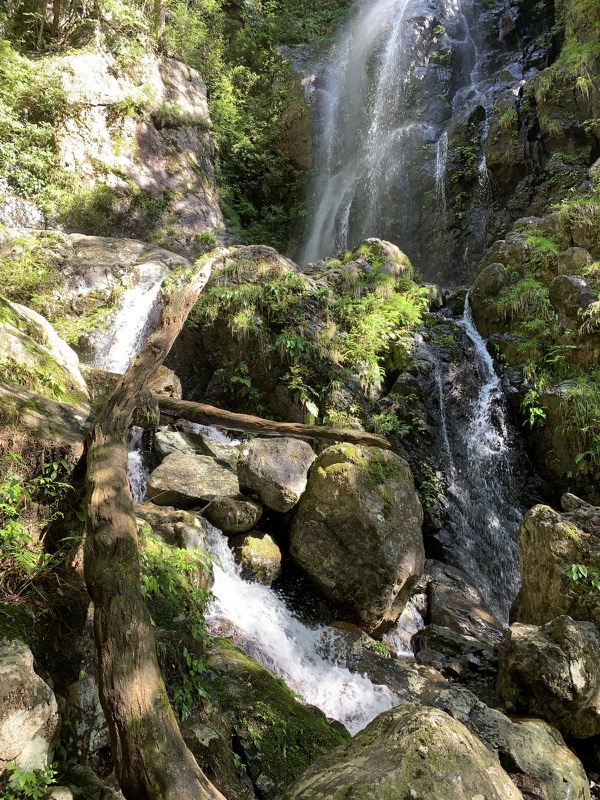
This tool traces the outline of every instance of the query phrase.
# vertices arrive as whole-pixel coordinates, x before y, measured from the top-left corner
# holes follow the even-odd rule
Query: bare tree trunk
[[[294,437],[347,442],[386,449],[392,449],[388,440],[377,435],[358,430],[333,428],[324,426],[311,426],[298,423],[278,422],[244,414],[227,411],[217,407],[188,401],[177,400],[159,395],[152,395],[158,404],[160,410],[179,418],[202,424],[219,426],[229,430],[253,432]]]
[[[84,561],[86,583],[94,604],[94,626],[99,665],[99,690],[110,733],[112,754],[119,783],[127,800],[225,800],[203,774],[183,740],[169,702],[158,664],[151,621],[140,591],[140,572],[137,534],[133,504],[127,476],[126,436],[138,397],[146,382],[166,356],[210,274],[211,260],[164,307],[158,331],[150,337],[145,347],[129,366],[90,432],[87,441],[87,519]]]
[[[53,10],[52,33],[52,37],[57,37],[59,29],[61,8],[61,0],[53,0]]]

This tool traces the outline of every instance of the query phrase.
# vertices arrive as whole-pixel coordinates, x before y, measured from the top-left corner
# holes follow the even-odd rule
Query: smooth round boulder
[[[259,503],[241,495],[233,497],[215,497],[202,511],[202,515],[211,523],[226,535],[237,535],[251,530],[255,527],[262,515],[263,508]]]
[[[442,796],[447,800],[522,800],[522,796],[494,755],[459,722],[439,709],[411,704],[405,704],[383,713],[349,742],[333,750],[314,763],[296,782],[283,793],[281,800],[383,800],[411,798],[422,800],[438,800]]]
[[[392,626],[406,604],[411,590],[424,569],[424,550],[421,529],[423,514],[408,464],[393,452],[367,447],[342,444],[325,449],[312,467],[306,490],[302,497],[291,529],[290,552],[296,563],[304,570],[320,589],[348,617],[376,636]]]
[[[276,511],[285,512],[291,509],[298,501],[306,486],[308,470],[316,457],[310,445],[303,441],[287,437],[255,439],[247,443],[242,450],[237,464],[238,478],[241,489],[258,497],[263,504]]]

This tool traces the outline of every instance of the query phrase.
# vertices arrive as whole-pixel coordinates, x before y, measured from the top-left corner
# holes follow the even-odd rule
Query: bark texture
[[[94,625],[99,664],[99,690],[110,733],[113,759],[121,788],[127,800],[225,800],[203,774],[183,740],[170,705],[157,660],[155,642],[149,615],[140,592],[140,572],[137,534],[133,504],[127,476],[127,432],[142,389],[166,356],[210,274],[212,258],[186,285],[165,302],[159,329],[149,339],[143,350],[132,361],[90,432],[87,441],[87,524],[84,565],[87,586],[94,603]]]
[[[289,422],[279,422],[249,415],[227,411],[213,406],[154,395],[160,410],[172,416],[205,425],[214,425],[230,430],[289,436],[304,439],[308,438],[340,442],[349,442],[354,444],[377,447],[384,449],[391,449],[391,445],[385,438],[359,430],[333,428],[322,426],[312,426]]]

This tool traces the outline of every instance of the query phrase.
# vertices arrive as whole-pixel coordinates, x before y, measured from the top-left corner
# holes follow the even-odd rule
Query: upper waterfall
[[[472,131],[473,146],[481,160],[481,134],[488,132],[484,122],[491,109],[487,78],[492,73],[487,33],[478,29],[480,12],[476,0],[379,0],[359,3],[342,30],[317,83],[313,109],[313,177],[311,187],[309,222],[297,255],[300,263],[308,263],[355,246],[363,239],[375,236],[393,241],[406,250],[412,261],[431,261],[432,239],[438,252],[448,259],[446,197],[440,195],[447,182],[440,170],[446,168],[449,130],[454,119],[475,115],[482,130]]]

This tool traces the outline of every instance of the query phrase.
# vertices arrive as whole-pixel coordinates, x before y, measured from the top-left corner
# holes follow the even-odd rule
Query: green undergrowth
[[[21,596],[32,586],[63,561],[66,553],[72,551],[72,541],[64,540],[62,549],[51,554],[46,551],[44,541],[45,533],[53,522],[63,516],[64,506],[72,488],[65,478],[69,470],[68,464],[61,460],[44,463],[37,474],[33,474],[18,454],[8,454],[0,459],[0,595],[5,598]]]
[[[505,264],[505,274],[509,280],[496,296],[487,302],[498,323],[503,323],[503,329],[517,338],[511,361],[519,366],[525,381],[521,401],[524,423],[531,428],[545,425],[547,418],[549,393],[558,396],[561,429],[573,452],[571,473],[586,476],[591,479],[600,474],[600,370],[586,358],[586,336],[600,332],[600,303],[594,303],[574,321],[562,320],[550,302],[549,284],[557,271],[557,257],[563,249],[556,235],[537,231],[522,233],[529,250],[527,261],[518,268],[510,263]],[[557,209],[559,221],[566,226],[585,225],[591,232],[599,217],[598,191],[596,187],[584,197],[566,198]],[[597,293],[600,288],[600,262],[582,262],[579,271]],[[590,248],[597,257],[600,253],[597,245]]]
[[[414,283],[408,270],[396,278],[382,270],[383,262],[376,252],[368,252],[368,245],[362,245],[353,253],[327,263],[318,282],[308,281],[300,274],[250,262],[236,261],[223,268],[211,287],[203,294],[190,315],[188,324],[197,328],[226,325],[230,334],[242,344],[244,353],[260,352],[261,360],[282,371],[282,382],[294,399],[313,417],[340,425],[335,406],[329,405],[328,398],[350,378],[357,379],[366,394],[384,379],[384,358],[391,348],[404,346],[405,336],[420,324],[421,316],[427,305],[426,291]],[[238,351],[235,363],[222,365],[232,391],[244,394],[255,401],[256,410],[260,410],[261,395],[253,397],[252,370]]]

